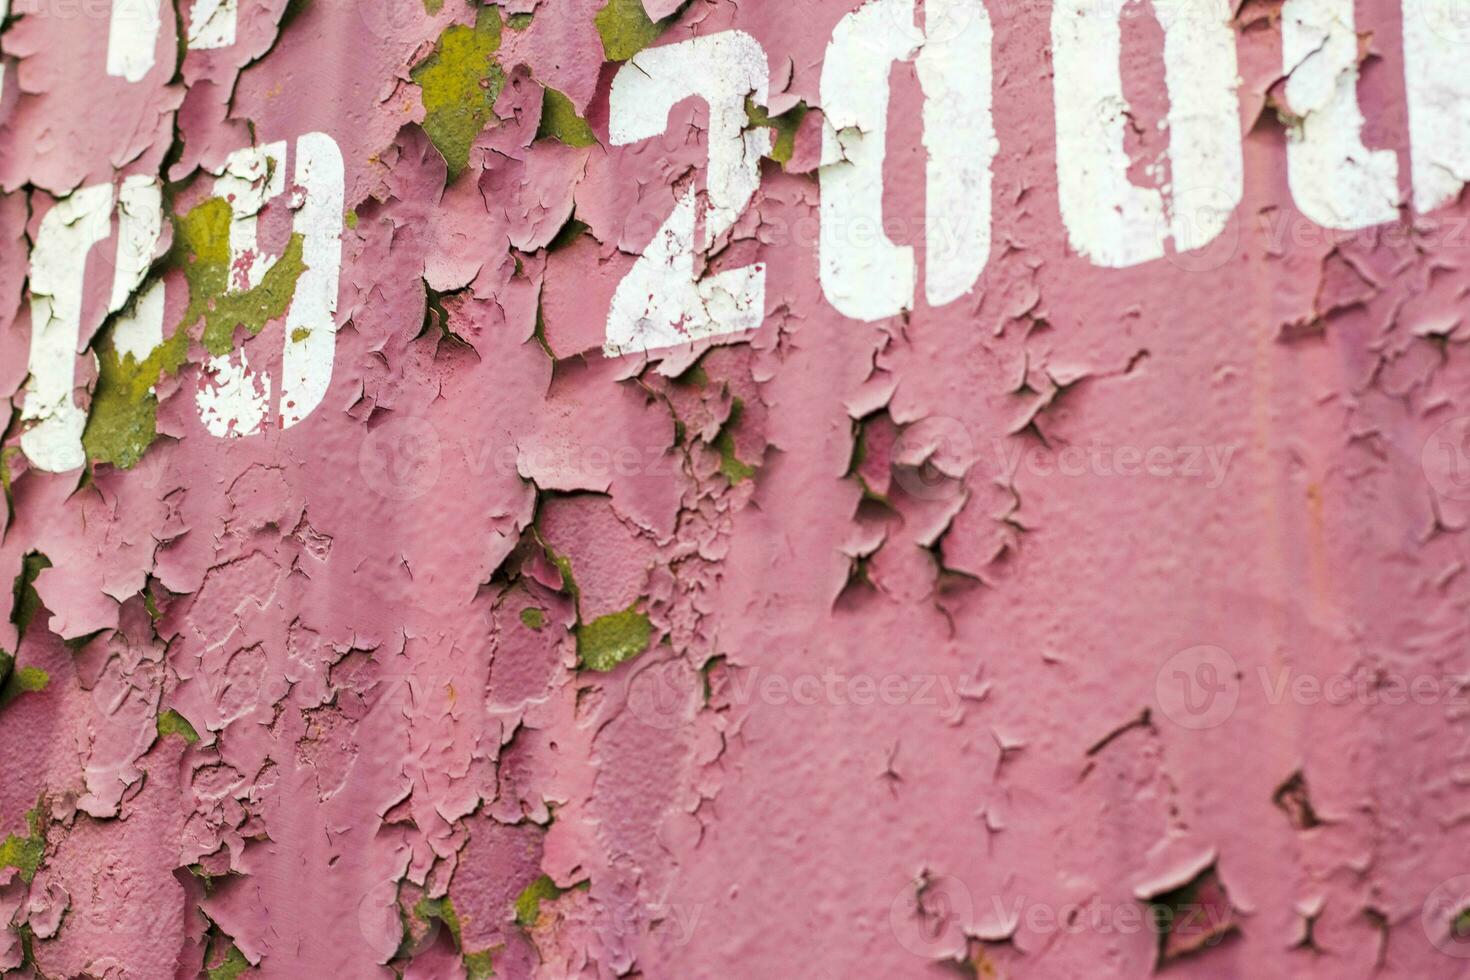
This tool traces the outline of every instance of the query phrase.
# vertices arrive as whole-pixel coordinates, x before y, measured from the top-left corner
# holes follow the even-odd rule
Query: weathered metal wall
[[[1470,938],[1470,769],[1465,528],[1470,521],[1470,209],[1470,20],[1456,0],[1137,0],[803,0],[502,0],[11,0],[0,34],[0,395],[9,400],[0,531],[0,771],[0,969],[35,977],[828,977],[871,976],[1444,978],[1463,975]]]

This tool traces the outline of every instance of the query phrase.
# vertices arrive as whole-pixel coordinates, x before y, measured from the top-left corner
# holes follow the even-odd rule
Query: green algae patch
[[[493,106],[505,82],[504,70],[490,57],[500,48],[502,28],[500,11],[492,6],[479,9],[474,26],[453,25],[441,34],[431,55],[411,71],[411,78],[421,89],[421,100],[425,110],[424,130],[446,161],[450,180],[454,179],[467,167],[470,148],[476,138],[494,116]]]
[[[49,674],[43,669],[32,667],[22,667],[24,668],[0,670],[0,704],[1,708],[26,693],[38,692],[45,689],[49,683]],[[0,650],[0,655],[9,660],[9,655]]]
[[[176,374],[187,360],[189,341],[187,329],[178,331],[139,363],[131,352],[119,357],[109,329],[97,349],[99,374],[82,440],[87,456],[94,461],[109,463],[121,469],[130,469],[138,463],[157,436],[157,398],[152,390],[165,373]]]
[[[425,923],[435,920],[442,922],[449,931],[457,949],[461,950],[461,957],[470,980],[484,980],[493,975],[492,958],[493,948],[474,952],[465,952],[463,948],[461,921],[451,899],[447,896],[440,898],[430,898],[425,896],[416,903],[413,910],[414,916]]]
[[[522,624],[532,630],[540,630],[544,624],[544,613],[540,608],[532,607],[526,607],[520,611],[519,617]]]
[[[647,615],[631,607],[627,610],[605,615],[577,627],[577,650],[579,662],[583,669],[599,672],[610,671],[622,663],[639,655],[647,648],[651,635],[651,625]]]
[[[548,252],[554,252],[570,246],[583,235],[590,231],[590,226],[571,216],[546,247]],[[544,320],[540,309],[538,309],[537,331],[543,347],[550,353],[550,347],[545,343],[544,334]]]
[[[139,362],[132,353],[118,354],[110,325],[95,346],[100,369],[82,442],[90,459],[130,470],[156,439],[157,399],[153,389],[165,375],[177,375],[188,359],[191,329],[203,319],[202,344],[209,355],[220,356],[233,350],[236,327],[244,327],[251,337],[258,335],[268,322],[286,315],[305,267],[302,235],[293,232],[285,250],[253,289],[238,291],[229,290],[231,260],[229,242],[232,208],[223,198],[210,198],[174,220],[174,244],[167,261],[170,267],[181,270],[188,286],[189,303],[170,337]]]
[[[160,737],[166,737],[170,735],[179,735],[188,743],[197,743],[201,738],[187,719],[174,709],[169,709],[159,714],[157,721],[157,732]]]
[[[593,20],[599,33],[606,58],[613,61],[626,61],[657,39],[666,27],[670,25],[677,15],[655,22],[648,17],[641,0],[611,0],[597,14]]]
[[[237,980],[250,966],[243,953],[231,943],[224,958],[218,966],[209,969],[205,972],[208,980]]]
[[[742,399],[734,398],[729,416],[713,443],[721,458],[720,469],[732,485],[753,477],[756,471],[755,467],[740,460],[736,453],[733,435],[733,429],[737,426],[743,411]]]
[[[168,260],[171,267],[182,270],[188,286],[189,303],[177,327],[190,328],[202,318],[205,324],[201,340],[209,354],[217,356],[231,351],[235,326],[244,325],[252,335],[257,335],[267,322],[286,313],[298,279],[305,268],[302,256],[302,237],[293,233],[285,251],[254,289],[229,292],[231,265],[229,239],[232,211],[228,201],[215,197],[202,202],[181,217],[174,217],[175,241]]]
[[[562,578],[562,591],[571,597],[578,621],[574,628],[579,668],[596,672],[606,672],[644,652],[648,646],[652,633],[652,627],[647,615],[637,609],[636,603],[627,609],[599,617],[589,622],[581,619],[580,590],[575,580],[570,560],[558,554],[537,533],[537,539],[550,562],[560,571]]]
[[[350,230],[355,230],[358,226],[359,217],[354,209],[348,209],[344,214],[344,224]]]
[[[569,558],[558,554],[542,541],[542,546],[548,558],[558,570],[562,578],[562,590],[570,596],[580,618],[580,590],[575,580],[571,563]]]
[[[45,838],[43,828],[41,808],[39,806],[27,813],[28,836],[21,837],[11,833],[0,845],[0,867],[8,867],[17,869],[22,880],[27,883],[31,882],[44,856]]]
[[[13,585],[13,606],[12,621],[17,626],[18,640],[22,639],[37,613],[43,608],[34,584],[42,570],[52,567],[51,561],[42,553],[33,551],[23,556],[21,573],[16,576]]]
[[[423,0],[423,6],[426,13],[431,16],[437,15],[443,8],[444,0]]]
[[[771,116],[766,108],[755,103],[753,99],[747,98],[746,111],[750,128],[770,127],[776,130],[773,146],[768,156],[784,167],[792,159],[795,149],[795,137],[804,118],[809,110],[804,102],[799,103],[781,115]]]
[[[515,916],[517,924],[525,928],[533,927],[539,919],[541,902],[552,900],[563,894],[564,890],[558,887],[550,877],[543,874],[524,888],[514,901]]]
[[[494,975],[491,949],[482,951],[463,954],[462,959],[465,967],[468,980],[487,980]]]
[[[568,96],[547,86],[544,90],[542,112],[536,139],[554,139],[572,147],[586,147],[597,144],[595,135],[586,120],[577,114],[575,107]]]
[[[460,943],[461,927],[459,919],[451,899],[447,896],[440,898],[430,898],[426,896],[418,901],[414,908],[414,915],[425,923],[436,919],[442,922],[449,930],[455,941],[457,947]]]
[[[533,13],[517,13],[509,15],[506,22],[506,26],[513,31],[520,32],[529,28],[533,21],[534,17]]]

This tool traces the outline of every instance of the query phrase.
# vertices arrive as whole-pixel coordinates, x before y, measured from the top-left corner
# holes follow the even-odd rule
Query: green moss
[[[8,670],[0,673],[3,677],[3,682],[0,682],[0,707],[9,704],[24,693],[41,691],[45,689],[49,682],[49,674],[43,669],[32,667],[24,667],[17,670]],[[10,659],[7,653],[5,659]]]
[[[532,607],[526,607],[521,610],[520,615],[520,620],[524,625],[533,630],[540,630],[544,624],[544,613],[540,608]]]
[[[83,438],[83,445],[89,458],[125,469],[134,467],[156,438],[157,400],[152,390],[165,373],[176,374],[187,360],[189,340],[188,330],[179,330],[139,364],[131,352],[119,357],[109,329],[100,340],[97,349],[99,374]]]
[[[709,377],[702,363],[703,356],[688,367],[681,373],[672,379],[677,384],[688,387],[703,387],[709,383]]]
[[[1457,912],[1451,923],[1451,934],[1454,939],[1462,941],[1470,937],[1470,908],[1463,908]]]
[[[776,135],[769,157],[784,166],[791,160],[794,154],[796,135],[802,121],[809,110],[805,103],[800,103],[778,116],[770,116],[768,110],[747,97],[746,109],[749,125],[754,128],[769,127],[776,129]]]
[[[565,891],[556,885],[550,877],[543,874],[524,888],[514,901],[515,916],[517,924],[525,928],[533,927],[539,919],[541,902],[558,898]]]
[[[599,672],[610,671],[622,663],[637,656],[647,648],[651,634],[651,625],[647,615],[632,608],[603,616],[577,627],[577,649],[580,666],[584,669]]]
[[[187,719],[174,709],[169,709],[159,714],[157,721],[157,730],[160,737],[176,734],[182,737],[189,743],[197,743],[200,738],[197,732]]]
[[[290,338],[293,343],[299,343],[305,341],[311,334],[311,329],[303,327],[298,327],[293,330]]]
[[[423,0],[423,5],[426,13],[431,16],[437,15],[443,8],[444,0]]]
[[[548,546],[543,545],[549,559],[558,569],[563,579],[563,588],[572,599],[574,606],[580,616],[580,590],[576,584],[570,559],[556,553]]]
[[[596,137],[587,121],[578,115],[570,98],[558,91],[549,87],[544,89],[544,96],[541,119],[538,127],[537,139],[556,139],[571,147],[584,147],[596,144]]]
[[[267,322],[285,315],[289,309],[298,280],[305,269],[303,258],[303,237],[298,234],[293,234],[284,253],[267,272],[257,286],[246,291],[229,292],[213,297],[213,303],[204,313],[205,325],[201,339],[205,349],[212,357],[228,353],[234,348],[234,331],[239,326],[244,326],[251,336],[258,335]]]
[[[23,452],[19,446],[13,445],[0,450],[0,485],[3,489],[7,502],[8,511],[13,517],[13,509],[10,505],[12,497],[12,472],[11,465],[13,460],[23,457]]]
[[[219,965],[206,971],[207,980],[235,980],[243,973],[250,968],[250,964],[238,948],[231,943],[224,958]]]
[[[348,229],[353,230],[357,228],[359,219],[355,209],[348,209],[344,214],[344,224]]]
[[[509,16],[506,23],[509,29],[519,32],[523,31],[529,27],[533,21],[533,13],[518,13]]]
[[[736,454],[733,432],[738,423],[743,412],[743,401],[735,397],[729,416],[715,439],[714,445],[721,456],[721,472],[725,475],[732,485],[753,477],[756,471],[755,467],[740,460]]]
[[[286,249],[253,289],[229,292],[231,208],[223,198],[210,198],[174,220],[175,236],[168,263],[183,272],[189,291],[189,303],[173,334],[139,363],[132,353],[119,355],[109,326],[95,346],[100,370],[82,442],[89,458],[125,469],[135,466],[156,437],[157,398],[152,391],[165,374],[177,374],[188,359],[191,329],[203,319],[202,344],[215,357],[233,349],[235,328],[243,326],[252,337],[259,334],[265,324],[286,314],[304,269],[302,235],[292,234]]]
[[[468,165],[469,151],[475,139],[493,117],[493,105],[504,84],[504,71],[490,56],[500,48],[502,23],[498,8],[484,7],[479,10],[474,27],[453,25],[441,34],[431,55],[411,72],[411,78],[421,89],[421,98],[425,111],[424,130],[446,161],[450,179],[457,177]]]
[[[22,691],[32,692],[44,690],[49,682],[49,674],[40,668],[26,667],[15,672],[14,676],[17,680],[19,686]]]
[[[442,922],[449,930],[457,948],[461,950],[461,954],[469,980],[483,980],[494,974],[491,964],[492,950],[469,952],[463,951],[462,926],[452,901],[448,896],[440,898],[429,898],[425,896],[414,906],[414,916],[425,922],[436,919]]]
[[[465,966],[468,980],[487,980],[494,975],[491,949],[472,953],[465,953],[462,958]]]
[[[570,245],[590,230],[590,226],[571,216],[547,246],[547,252],[554,252]],[[538,309],[538,330],[542,331],[544,347],[544,323],[539,320],[540,312]]]
[[[670,26],[676,15],[654,23],[648,16],[640,0],[609,0],[606,6],[599,11],[594,20],[601,39],[606,59],[616,61],[626,61],[657,39],[666,27]]]
[[[426,896],[418,901],[414,908],[414,915],[424,922],[436,919],[442,922],[449,929],[457,947],[461,941],[461,925],[452,901],[447,895],[441,898],[430,898]]]
[[[0,867],[10,867],[18,870],[23,881],[30,883],[44,856],[45,840],[41,805],[35,808],[27,813],[28,836],[21,837],[11,833],[0,845]]]
[[[13,605],[12,620],[17,626],[18,640],[23,638],[35,616],[42,608],[42,604],[34,584],[41,571],[53,565],[45,555],[38,552],[30,552],[22,559],[22,570],[13,583]]]

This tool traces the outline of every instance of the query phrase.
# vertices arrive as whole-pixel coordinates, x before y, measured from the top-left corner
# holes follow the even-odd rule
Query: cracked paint
[[[1456,975],[1470,929],[1465,626],[1470,508],[1470,203],[1470,92],[1463,71],[1470,35],[1449,0],[1007,5],[969,0],[821,0],[797,5],[685,0],[124,0],[98,5],[0,1],[0,394],[8,403],[0,481],[0,974],[25,978],[464,978],[865,976],[1414,978]]]

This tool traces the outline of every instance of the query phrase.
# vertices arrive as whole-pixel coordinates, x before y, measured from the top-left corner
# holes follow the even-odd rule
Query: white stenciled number
[[[86,260],[92,246],[107,239],[115,202],[112,185],[85,186],[56,204],[41,220],[30,264],[32,334],[22,420],[27,423],[20,446],[37,468],[58,473],[78,468],[87,461],[81,440],[87,417],[74,398]],[[288,429],[306,418],[322,401],[333,373],[344,195],[343,162],[336,142],[323,133],[309,133],[297,140],[294,179],[301,196],[294,202],[293,232],[302,235],[304,265],[286,316],[279,396],[278,425]],[[116,195],[118,237],[108,312],[117,315],[112,335],[118,353],[141,362],[163,341],[164,281],[145,283],[161,237],[163,194],[156,178],[132,175],[122,181]],[[285,191],[285,142],[233,153],[213,189],[231,202],[230,248],[233,290],[257,286],[277,257],[261,255],[255,238],[258,214],[267,201]],[[218,436],[244,436],[260,431],[266,419],[271,382],[268,374],[250,369],[241,350],[208,360],[196,399],[205,429]]]
[[[1181,252],[1201,248],[1219,235],[1242,196],[1243,176],[1235,37],[1229,0],[1154,0],[1153,9],[1163,29],[1165,81],[1170,105],[1168,113],[1170,182],[1164,192],[1131,183],[1125,137],[1129,106],[1124,97],[1120,66],[1122,5],[1100,6],[1087,0],[1058,0],[1052,12],[1059,206],[1071,247],[1099,266],[1127,267],[1163,257],[1167,239]]]
[[[293,232],[302,235],[305,271],[300,276],[286,317],[279,414],[280,428],[289,428],[302,420],[321,402],[331,378],[336,329],[335,316],[340,263],[344,194],[343,162],[336,142],[324,134],[311,132],[297,140],[294,179],[302,194],[293,218]],[[229,201],[232,209],[229,239],[233,289],[246,290],[258,286],[279,257],[262,254],[257,243],[258,214],[267,202],[284,192],[286,143],[279,142],[234,152],[215,184],[215,194]],[[197,399],[201,422],[216,436],[244,436],[260,431],[267,416],[271,385],[268,373],[250,368],[243,349],[213,357],[206,364]]]
[[[1281,11],[1283,61],[1287,76],[1285,94],[1290,113],[1287,148],[1288,180],[1294,201],[1302,213],[1320,226],[1336,229],[1355,229],[1396,220],[1398,212],[1397,159],[1393,150],[1367,150],[1362,141],[1363,118],[1357,97],[1359,38],[1355,30],[1354,0],[1286,0]]]
[[[160,28],[160,8],[162,0],[113,0],[109,24],[106,70],[108,75],[123,78],[129,82],[140,82],[154,66]],[[196,0],[191,9],[187,31],[187,46],[191,49],[212,49],[230,46],[235,43],[239,0]]]
[[[110,184],[82,188],[57,203],[42,219],[31,256],[29,281],[32,336],[28,360],[29,377],[21,420],[34,423],[21,434],[21,447],[29,459],[40,469],[57,472],[79,468],[85,461],[81,440],[87,417],[72,397],[75,381],[86,258],[92,246],[108,237],[113,194]]]
[[[1455,201],[1470,176],[1470,72],[1466,66],[1470,56],[1470,8],[1461,0],[1403,0],[1404,59],[1409,126],[1411,166],[1415,209],[1423,214]]]
[[[842,314],[869,322],[913,308],[917,265],[913,247],[893,244],[882,225],[883,173],[890,96],[888,80],[893,62],[914,58],[924,100],[924,146],[928,150],[926,204],[926,301],[935,306],[951,302],[972,290],[990,255],[991,165],[997,149],[992,119],[991,25],[981,0],[928,0],[923,34],[914,30],[915,0],[872,0],[840,21],[827,48],[821,79],[821,96],[826,119],[821,170],[819,264],[824,296]]]
[[[747,130],[746,98],[765,104],[768,86],[766,54],[755,39],[740,31],[728,31],[640,52],[614,78],[610,99],[610,134],[613,145],[624,145],[658,136],[667,129],[669,112],[677,103],[695,95],[708,103],[708,161],[704,201],[690,186],[616,290],[607,321],[604,353],[611,357],[713,337],[758,328],[764,316],[765,266],[757,263],[696,279],[695,252],[708,250],[719,236],[729,231],[749,203],[759,183],[759,159],[771,149],[768,129]],[[703,233],[696,246],[698,208],[703,207]]]
[[[28,458],[40,469],[59,472],[78,468],[85,462],[81,439],[87,417],[73,397],[80,332],[85,265],[90,248],[108,237],[113,207],[113,189],[109,184],[82,188],[57,204],[43,218],[32,254],[30,276],[32,337],[28,360],[29,376],[22,419],[34,423],[22,433],[21,445]],[[160,237],[162,192],[157,180],[146,176],[125,177],[117,194],[118,231],[114,279],[107,312],[119,313],[145,278]],[[116,333],[120,349],[131,349],[140,359],[162,339],[163,295],[161,283],[153,283],[118,321]]]

